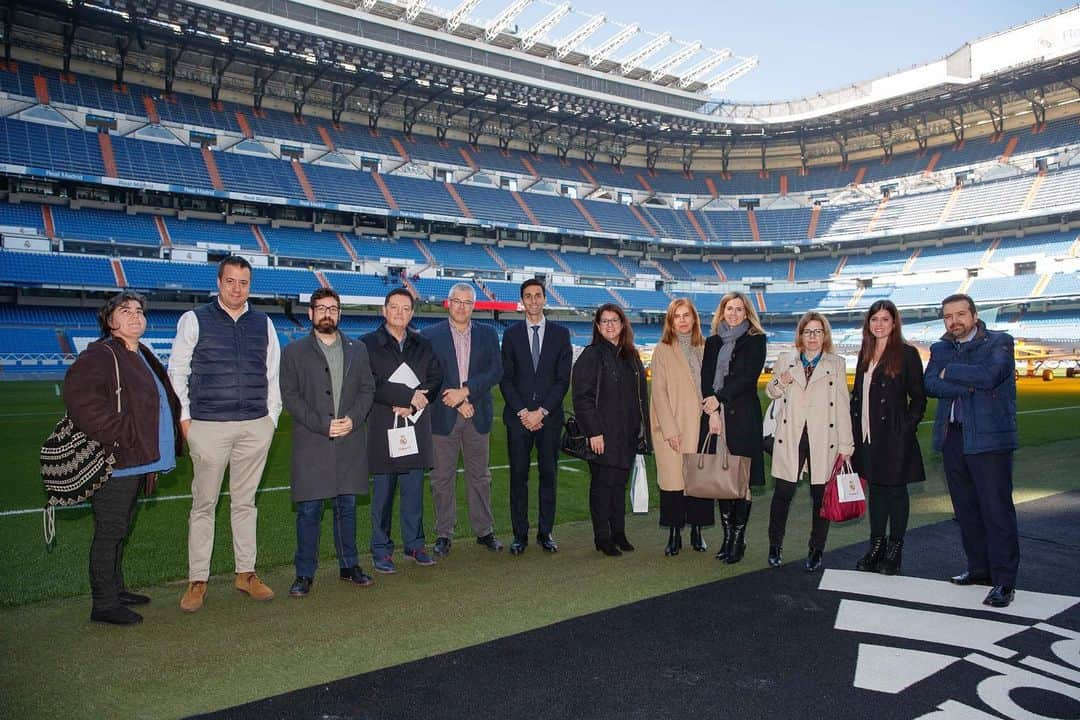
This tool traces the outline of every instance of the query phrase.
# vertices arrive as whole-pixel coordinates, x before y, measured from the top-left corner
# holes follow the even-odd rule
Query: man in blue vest
[[[942,316],[947,332],[932,348],[924,379],[927,395],[939,398],[933,430],[933,447],[942,453],[945,473],[967,560],[967,571],[951,578],[952,584],[993,586],[983,604],[1002,608],[1013,602],[1019,559],[1017,520],[1012,495],[1013,452],[1017,447],[1015,364],[1013,338],[1005,332],[990,331],[978,317],[972,297],[957,293],[942,300]]]
[[[212,302],[181,315],[167,371],[181,403],[181,424],[193,462],[192,507],[189,518],[189,584],[179,604],[186,613],[201,609],[207,590],[215,525],[215,513],[226,467],[230,470],[230,512],[236,575],[233,587],[257,600],[270,600],[275,594],[255,575],[257,510],[254,501],[282,405],[278,381],[280,349],[274,326],[267,315],[248,306],[252,269],[247,260],[236,256],[224,259],[218,267],[218,296]]]

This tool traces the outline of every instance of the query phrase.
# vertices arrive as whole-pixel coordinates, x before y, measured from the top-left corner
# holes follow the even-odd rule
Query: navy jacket
[[[983,322],[978,320],[975,338],[960,345],[947,334],[931,347],[931,356],[924,375],[924,383],[927,395],[939,398],[933,430],[933,445],[935,450],[941,451],[948,429],[952,400],[959,399],[961,404],[964,454],[1007,452],[1017,448],[1015,363],[1012,338],[1008,333],[987,330]]]
[[[485,434],[490,432],[493,420],[493,403],[491,390],[502,377],[502,364],[497,333],[492,327],[473,322],[471,330],[471,342],[467,383],[469,391],[469,402],[475,407],[472,421],[477,432]],[[442,390],[460,388],[462,384],[459,375],[457,360],[450,321],[446,320],[424,329],[421,333],[430,343],[443,370]],[[437,435],[445,436],[451,432],[459,414],[457,410],[442,403],[440,398],[431,398],[432,432]]]
[[[547,409],[553,423],[562,424],[563,400],[569,388],[573,353],[568,328],[548,320],[537,369],[533,369],[529,332],[524,321],[515,322],[504,333],[502,347],[503,375],[500,386],[505,401],[504,418],[508,430],[522,428],[516,414],[523,409],[534,410],[542,407]]]

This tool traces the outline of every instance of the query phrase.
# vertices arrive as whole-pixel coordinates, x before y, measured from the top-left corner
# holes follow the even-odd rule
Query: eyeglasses
[[[450,298],[448,302],[452,305],[462,307],[471,307],[475,304],[474,301],[468,300],[463,300],[456,298]]]
[[[340,306],[334,305],[335,306],[317,305],[312,307],[315,315],[326,315],[335,316],[340,315]]]
[[[609,318],[607,319],[603,319],[596,321],[600,325],[613,326],[622,324],[620,318]]]
[[[824,329],[804,329],[801,334],[805,337],[819,337],[824,336]]]

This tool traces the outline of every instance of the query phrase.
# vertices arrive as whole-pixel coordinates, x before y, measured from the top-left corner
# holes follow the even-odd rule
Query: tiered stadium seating
[[[116,288],[116,280],[108,258],[97,256],[86,256],[61,253],[42,253],[0,250],[0,282],[28,287],[54,286],[65,287]]]

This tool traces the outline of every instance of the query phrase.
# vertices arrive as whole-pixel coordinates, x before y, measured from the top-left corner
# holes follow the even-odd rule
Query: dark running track
[[[1019,505],[1021,537],[1021,588],[1010,614],[985,611],[979,602],[986,589],[973,590],[976,599],[948,605],[956,590],[947,584],[920,586],[916,578],[939,580],[963,569],[957,527],[950,521],[910,531],[904,557],[905,579],[836,571],[850,569],[865,548],[856,546],[826,553],[827,576],[806,573],[797,562],[666,595],[450,653],[234,707],[205,717],[230,718],[527,718],[531,720],[579,718],[875,718],[915,718],[945,710],[934,718],[959,717],[964,704],[982,713],[963,716],[978,718],[1016,717],[1024,711],[1049,717],[1080,718],[1080,543],[1080,490]],[[869,593],[820,589],[819,583],[885,581],[889,592]],[[1014,614],[1034,608],[1032,592],[1067,596],[1043,618]],[[885,668],[878,680],[863,678],[855,688],[857,664],[862,669]],[[1057,673],[1031,669],[1032,657],[1055,664]],[[883,627],[850,629],[851,622],[880,621]],[[1059,634],[1033,627],[1040,621],[1060,629]],[[864,689],[882,682],[895,688]]]

